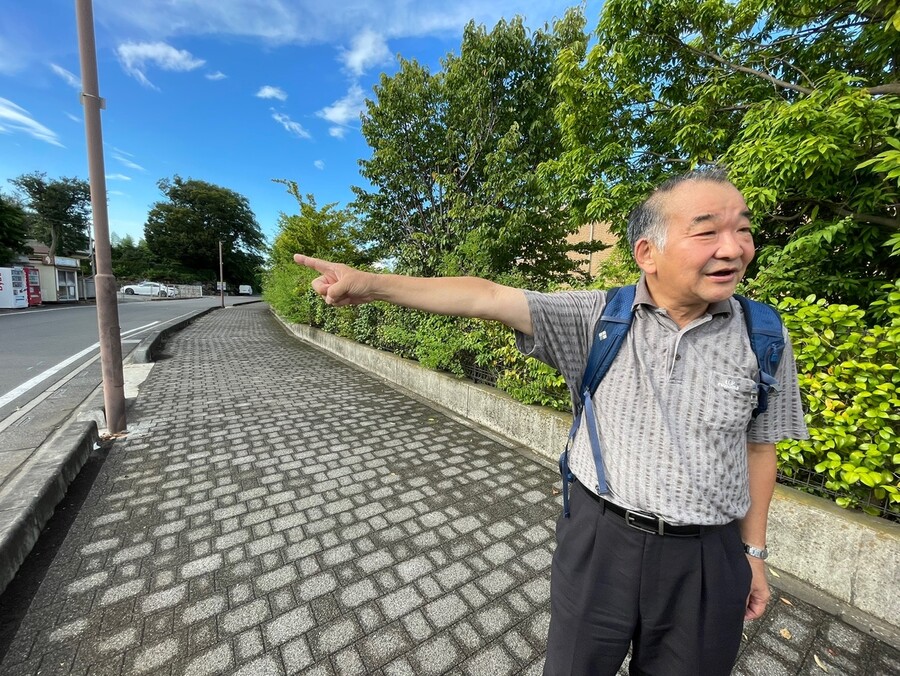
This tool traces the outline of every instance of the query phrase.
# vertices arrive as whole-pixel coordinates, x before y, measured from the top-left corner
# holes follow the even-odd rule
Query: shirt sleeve
[[[747,441],[753,443],[776,443],[784,439],[808,439],[809,435],[805,421],[795,359],[793,349],[787,329],[783,327],[785,347],[776,375],[777,389],[770,390],[767,410],[752,421],[748,431]]]
[[[593,329],[605,304],[606,293],[602,291],[579,291],[544,293],[525,291],[531,315],[533,330],[532,337],[516,331],[516,346],[524,354],[535,358],[557,369],[563,376],[571,393],[577,392],[592,342]]]

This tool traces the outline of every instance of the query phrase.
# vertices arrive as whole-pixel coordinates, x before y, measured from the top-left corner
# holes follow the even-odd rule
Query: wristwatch
[[[744,548],[745,552],[749,555],[763,560],[767,559],[768,555],[768,551],[766,547],[761,549],[745,543]]]

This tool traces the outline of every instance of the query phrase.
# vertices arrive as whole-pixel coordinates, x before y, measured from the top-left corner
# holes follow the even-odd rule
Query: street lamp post
[[[125,431],[126,423],[121,341],[115,281],[112,271],[107,208],[107,199],[100,111],[106,105],[99,95],[93,15],[91,0],[76,0],[76,13],[81,69],[82,88],[81,99],[84,111],[94,236],[96,268],[95,280],[101,365],[103,382],[105,414],[108,432],[113,434]]]
[[[220,276],[219,274],[220,296],[220,307],[224,308],[225,306],[224,296],[225,292],[225,286],[223,274],[223,264],[222,243],[220,240],[218,243],[219,257],[219,268]]]

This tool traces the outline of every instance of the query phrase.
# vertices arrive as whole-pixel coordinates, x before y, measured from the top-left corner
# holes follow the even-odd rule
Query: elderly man
[[[782,439],[807,437],[789,340],[776,375],[779,385],[769,398],[768,410],[755,418],[757,364],[734,290],[754,255],[750,218],[744,198],[720,170],[688,173],[661,185],[629,217],[628,236],[642,274],[635,293],[633,322],[624,343],[593,399],[607,489],[601,496],[585,423],[577,431],[568,459],[575,478],[569,516],[559,518],[551,576],[551,613],[545,675],[614,675],[632,647],[631,674],[687,675],[729,675],[739,648],[743,620],[760,617],[770,597],[765,570],[767,514],[775,480],[775,443]],[[576,398],[596,324],[606,304],[605,291],[579,291],[544,294],[507,287],[477,278],[421,278],[367,273],[297,254],[294,261],[320,272],[312,287],[333,306],[379,300],[431,312],[497,320],[515,329],[518,349],[555,367],[562,373]],[[626,512],[667,524],[662,534],[636,528]]]

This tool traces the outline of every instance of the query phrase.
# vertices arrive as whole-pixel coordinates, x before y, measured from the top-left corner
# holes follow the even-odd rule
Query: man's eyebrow
[[[702,224],[708,221],[716,219],[716,214],[710,213],[702,213],[692,218],[690,224],[692,226]],[[749,221],[752,221],[753,215],[749,210],[741,211],[741,216]]]

